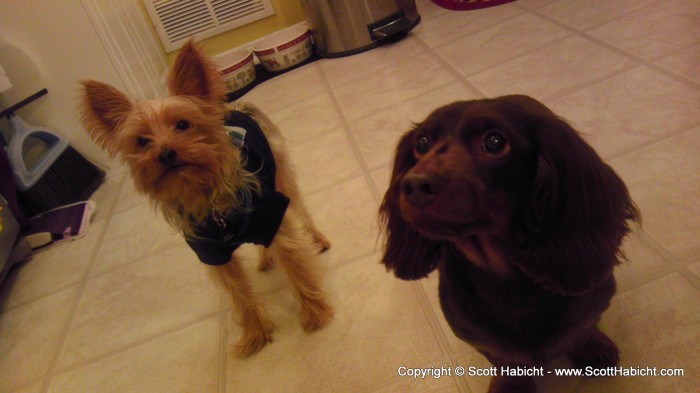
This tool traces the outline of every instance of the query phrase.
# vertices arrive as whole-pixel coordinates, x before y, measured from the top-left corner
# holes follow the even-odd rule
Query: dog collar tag
[[[245,136],[247,131],[243,128],[239,127],[235,127],[225,126],[224,128],[229,135],[231,142],[235,145],[240,148],[244,145]]]
[[[226,222],[224,219],[224,215],[222,211],[215,207],[212,211],[211,216],[213,220],[220,228],[225,229],[227,228]]]

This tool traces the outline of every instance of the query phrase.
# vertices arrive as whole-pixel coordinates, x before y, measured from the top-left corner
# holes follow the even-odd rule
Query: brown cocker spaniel
[[[619,359],[617,346],[595,326],[616,290],[613,269],[623,256],[620,250],[621,241],[630,231],[628,220],[639,221],[640,216],[622,180],[570,126],[534,98],[515,95],[490,99],[456,102],[438,109],[402,137],[397,149],[390,185],[380,209],[380,217],[388,234],[382,263],[400,279],[411,280],[423,278],[436,269],[440,270],[439,293],[442,310],[454,333],[477,349],[496,366],[497,374],[491,381],[489,392],[535,392],[534,378],[527,376],[511,376],[506,372],[522,368],[542,367],[557,357],[567,356],[575,368],[616,366]]]

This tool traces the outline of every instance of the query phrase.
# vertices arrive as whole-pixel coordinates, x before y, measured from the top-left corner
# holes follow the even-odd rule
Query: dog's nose
[[[436,195],[440,194],[444,188],[444,182],[437,175],[418,173],[410,173],[405,175],[401,182],[401,190],[408,202],[415,206],[427,206],[434,202]]]
[[[166,148],[167,149],[163,149],[158,157],[158,161],[165,166],[169,167],[173,165],[177,159],[177,153],[175,150]]]

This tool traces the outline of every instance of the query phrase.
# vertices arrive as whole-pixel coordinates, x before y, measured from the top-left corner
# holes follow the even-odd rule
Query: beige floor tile
[[[308,195],[344,181],[360,176],[362,172],[354,151],[350,145],[348,137],[342,128],[338,128],[306,141],[290,146],[289,150],[292,162],[296,169],[299,183],[303,195]]]
[[[697,256],[700,251],[700,228],[697,224],[697,219],[700,215],[700,206],[695,202],[700,188],[700,174],[696,171],[700,164],[700,157],[697,153],[700,148],[700,129],[695,128],[614,161],[613,166],[626,182],[633,198],[639,207],[644,218],[644,229],[649,235],[677,258],[683,260]]]
[[[429,370],[436,369],[440,371],[427,371],[433,373],[422,377],[415,377],[408,375],[396,378],[398,381],[373,392],[375,393],[433,393],[456,392],[460,391],[458,385],[458,378],[454,374],[454,367],[450,367],[447,362],[436,362],[425,365],[412,365],[412,367]],[[405,375],[407,371],[402,369],[401,373]]]
[[[331,96],[325,93],[321,93],[293,104],[273,113],[268,113],[269,117],[273,120],[280,129],[289,146],[320,136],[332,130],[342,127],[342,123],[333,103]]]
[[[517,93],[530,95],[542,101],[578,86],[583,86],[597,79],[601,79],[625,68],[632,66],[634,62],[627,58],[590,41],[575,36],[545,47],[469,77],[468,80],[488,96],[493,96]]]
[[[48,249],[35,255],[29,260],[17,268],[6,285],[11,285],[11,296],[3,306],[6,308],[33,301],[59,290],[78,283],[84,280],[91,266],[96,249],[101,241],[106,224],[106,219],[91,224],[86,235],[79,239],[55,245]]]
[[[693,89],[647,67],[638,67],[550,102],[551,109],[572,123],[586,138],[603,158],[615,157],[686,129],[700,122],[700,90]]]
[[[554,23],[532,14],[523,14],[488,28],[483,29],[442,46],[437,47],[436,51],[464,76],[469,76],[547,45],[570,36],[572,32]]]
[[[392,106],[349,125],[368,168],[373,169],[387,164],[393,161],[396,147],[402,135],[412,129],[414,124],[422,122],[431,112],[441,106],[455,101],[475,99],[476,95],[460,83],[444,86],[409,100]]]
[[[536,9],[545,5],[551,3],[555,2],[557,0],[518,0],[518,4],[532,9]]]
[[[306,197],[307,205],[318,227],[331,241],[332,247],[322,255],[322,259],[330,266],[336,266],[373,252],[378,244],[377,204],[364,177],[359,177],[313,195]]]
[[[303,67],[262,83],[245,95],[239,100],[250,102],[259,107],[267,113],[273,113],[300,101],[314,96],[324,91],[325,87],[325,83],[322,73],[315,62],[310,65]]]
[[[696,83],[700,83],[700,44],[695,44],[672,54],[657,61],[656,64],[676,74]]]
[[[648,6],[656,2],[656,0],[620,0],[613,2],[605,0],[594,0],[585,2],[565,1],[558,1],[550,4],[538,9],[538,11],[561,22],[580,30],[586,30],[609,22],[640,9]]]
[[[0,391],[11,392],[18,388],[40,380],[48,371],[71,313],[76,297],[79,293],[79,286],[74,286],[27,304],[3,312],[0,317]]]
[[[592,379],[590,383],[581,385],[581,392],[615,391],[624,392],[663,392],[670,391],[687,392],[700,390],[700,381],[694,377],[700,373],[700,364],[698,357],[700,338],[700,291],[678,274],[672,274],[620,295],[613,299],[611,307],[603,316],[601,324],[603,330],[610,333],[611,338],[617,343],[621,351],[621,367],[656,367],[659,371],[663,368],[683,368],[686,372],[684,377],[624,377]]]
[[[589,31],[591,35],[647,60],[655,60],[677,50],[696,43],[700,40],[700,25],[697,20],[700,15],[700,3],[694,1],[678,0],[671,0],[661,2]]]
[[[433,18],[421,22],[414,30],[419,37],[430,46],[434,47],[448,43],[467,35],[487,28],[497,23],[509,19],[524,12],[514,4],[508,4],[488,9],[473,10],[468,12],[459,12],[451,11],[443,13]]]
[[[99,221],[108,217],[117,201],[120,189],[124,180],[124,173],[116,174],[111,171],[107,173],[105,181],[93,194],[90,198],[92,200],[96,203],[96,209],[93,215],[93,221]]]
[[[183,245],[160,253],[137,263],[127,265],[91,279],[87,283],[59,361],[58,370],[82,364],[101,355],[107,354],[215,312],[220,308],[221,291],[209,278],[205,268],[187,247]]]
[[[372,178],[376,191],[377,189],[379,199],[382,200],[385,194],[388,189],[390,184],[392,167],[391,165],[386,165],[374,170],[371,174]]]
[[[700,262],[695,262],[695,263],[688,265],[688,269],[699,278],[700,278]]]
[[[14,391],[12,392],[15,393],[41,393],[43,388],[43,384],[39,383],[25,388]]]
[[[334,93],[347,121],[352,122],[391,106],[408,100],[448,84],[458,83],[454,76],[447,72],[442,64],[432,56],[426,54],[418,56],[408,61],[385,68],[360,80],[335,88]]]
[[[120,213],[138,206],[150,203],[148,199],[143,195],[136,191],[133,181],[130,174],[126,174],[126,179],[120,191],[114,212],[115,214]]]
[[[448,10],[444,8],[438,6],[430,0],[416,0],[416,5],[423,22],[424,21],[431,19],[441,14],[448,12]]]
[[[219,351],[220,325],[219,318],[215,317],[146,343],[52,378],[48,392],[57,393],[112,392],[116,393],[129,392],[217,392],[219,369]]]
[[[625,240],[623,244],[622,249],[627,259],[622,261],[621,265],[615,268],[614,272],[616,279],[619,293],[638,286],[642,283],[646,282],[664,272],[667,272],[674,267],[671,262],[665,261],[663,257],[648,244],[644,240],[642,236],[646,236],[639,233],[639,228],[637,231],[629,235]]]
[[[104,241],[99,250],[92,272],[94,274],[98,274],[119,266],[131,263],[139,259],[184,243],[184,241],[149,204],[142,204],[113,216],[110,221],[105,234]]]
[[[367,391],[384,381],[397,379],[397,367],[406,364],[436,364],[442,356],[416,299],[412,284],[392,278],[378,263],[375,255],[334,270],[331,279],[332,298],[337,310],[335,320],[327,327],[311,334],[304,333],[299,325],[298,308],[289,294],[281,293],[280,298],[270,305],[270,314],[277,323],[275,341],[253,357],[243,360],[229,358],[227,372],[227,391],[323,391],[348,392]],[[228,335],[235,341],[240,333],[239,327],[233,327]]]
[[[418,56],[426,54],[426,50],[416,39],[405,39],[392,44],[386,44],[372,50],[360,53],[356,55],[332,59],[325,59],[319,63],[331,86],[336,87],[361,79],[368,78],[372,74],[376,73],[390,66],[396,66],[408,61]]]

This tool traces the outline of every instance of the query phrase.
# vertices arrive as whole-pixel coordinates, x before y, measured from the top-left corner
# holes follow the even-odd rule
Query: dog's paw
[[[239,358],[245,358],[258,352],[268,343],[273,341],[272,333],[274,329],[273,325],[269,324],[259,329],[245,331],[243,336],[234,346],[236,354]]]
[[[331,306],[322,301],[320,301],[314,304],[306,304],[302,306],[302,328],[308,333],[318,330],[324,327],[334,319],[334,311]]]
[[[586,340],[572,350],[568,355],[574,366],[578,368],[592,367],[595,368],[604,368],[617,366],[619,362],[619,350],[615,343],[610,338],[600,331],[596,329]]]

